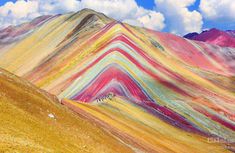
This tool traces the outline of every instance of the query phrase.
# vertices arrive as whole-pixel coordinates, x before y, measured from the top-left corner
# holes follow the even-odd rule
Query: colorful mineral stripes
[[[36,85],[59,97],[62,103],[81,115],[93,121],[125,142],[140,150],[150,152],[187,152],[227,152],[234,150],[235,134],[235,94],[233,89],[235,70],[235,48],[225,48],[185,39],[174,35],[131,26],[112,20],[101,14],[86,10],[75,14],[69,14],[58,16],[44,23],[25,38],[3,52],[0,57],[0,66],[8,70],[24,77]],[[225,141],[221,143],[212,143],[207,140],[211,138],[218,138]],[[110,98],[103,98],[111,94],[116,96]],[[44,39],[37,39],[40,34]],[[1,59],[7,59],[4,64]]]

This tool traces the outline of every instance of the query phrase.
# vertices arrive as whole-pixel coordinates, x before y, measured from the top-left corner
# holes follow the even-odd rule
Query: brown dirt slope
[[[71,112],[58,103],[56,103],[56,98],[39,89],[27,82],[4,70],[0,69],[0,152],[64,152],[68,153],[73,152],[132,152],[132,150],[104,131],[93,124]]]

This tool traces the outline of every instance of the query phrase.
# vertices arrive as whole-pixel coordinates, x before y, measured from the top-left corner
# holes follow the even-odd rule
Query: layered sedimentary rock
[[[37,86],[57,96],[61,102],[79,114],[96,123],[127,144],[131,145],[136,151],[157,152],[230,152],[234,150],[235,132],[235,96],[234,92],[235,48],[225,48],[201,42],[188,40],[171,34],[157,32],[121,23],[109,18],[102,14],[89,10],[84,10],[78,13],[61,15],[44,22],[32,32],[6,50],[2,51],[0,58],[0,66],[28,80]]]
[[[197,33],[190,33],[184,36],[186,38],[193,40],[205,42],[207,43],[216,45],[224,47],[235,47],[235,32],[234,30],[230,30],[224,31],[213,28],[213,29],[208,30],[204,31],[203,32],[199,34]]]
[[[57,98],[34,86],[27,81],[23,80],[8,72],[0,69],[0,147],[0,152],[75,152],[133,152],[132,148],[126,145],[103,130],[93,123],[88,121],[85,119],[80,117],[67,109],[57,102]]]

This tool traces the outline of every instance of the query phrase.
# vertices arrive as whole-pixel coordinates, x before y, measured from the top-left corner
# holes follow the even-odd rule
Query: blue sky
[[[153,9],[155,5],[154,2],[154,0],[136,0],[137,4],[138,4],[144,7],[145,8],[149,9]]]
[[[0,5],[2,5],[9,1],[15,2],[17,0],[1,0],[0,3]]]
[[[218,21],[210,21],[203,19],[204,24],[203,25],[203,29],[207,29],[216,28],[223,30],[235,30],[235,22],[225,21],[222,20]],[[154,0],[136,0],[137,3],[142,6],[148,9],[153,9],[155,7]],[[194,10],[199,10],[199,8],[200,0],[196,0],[196,1],[193,5],[189,7],[189,10],[193,11]],[[169,29],[165,28],[167,29],[164,29],[164,31],[168,31]]]
[[[83,8],[87,7],[106,14],[118,20],[131,24],[161,31],[170,32],[182,35],[187,33],[196,31],[199,32],[205,29],[216,28],[224,30],[235,30],[235,0],[228,0],[224,1],[220,0],[116,0],[79,0],[29,0],[0,0],[0,20],[3,26],[13,24],[17,24],[28,21],[39,15],[62,13],[65,13],[71,11],[78,11]],[[51,10],[47,10],[43,7],[46,5],[51,5]],[[14,2],[9,6],[5,5],[9,1]],[[107,6],[101,4],[105,1]],[[52,4],[49,2],[56,2],[56,5]]]

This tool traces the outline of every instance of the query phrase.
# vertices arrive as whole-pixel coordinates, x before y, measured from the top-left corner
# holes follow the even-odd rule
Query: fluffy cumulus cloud
[[[164,21],[164,17],[161,13],[151,10],[144,9],[143,7],[137,5],[137,4],[135,0],[102,0],[102,4],[100,0],[82,0],[81,3],[82,8],[90,8],[96,10],[96,11],[105,13],[105,14],[114,18],[121,21],[134,25],[141,26],[152,29],[157,30],[161,30],[165,27]]]
[[[39,15],[36,9],[34,8],[38,8],[38,3],[35,1],[31,1],[27,2],[20,0],[15,3],[11,2],[7,2],[5,5],[0,7],[0,16],[1,26],[6,26],[10,24],[18,24],[19,21],[24,22],[28,20],[30,18],[34,18],[34,17]]]
[[[196,0],[155,0],[156,7],[157,11],[160,11],[165,17],[167,21],[168,29],[169,27],[170,32],[182,35],[190,32],[200,32],[202,27],[203,22],[201,14],[197,11],[195,10],[191,11],[187,8],[190,6],[194,4]]]
[[[27,21],[31,20],[36,17],[42,15],[54,14],[63,13],[74,11],[78,11],[84,8],[88,8],[104,13],[109,16],[121,21],[131,24],[153,29],[156,30],[161,30],[165,27],[164,20],[164,16],[160,13],[153,10],[147,10],[140,6],[138,6],[135,0],[19,0],[14,3],[12,2],[8,2],[4,5],[0,7],[0,21],[4,27],[8,25],[14,24],[15,25]]]
[[[160,13],[158,13],[154,11],[148,11],[150,12],[146,13],[146,15],[139,17],[138,20],[140,23],[151,29],[163,29],[165,27],[164,20],[165,20],[164,16]]]
[[[201,0],[200,3],[200,7],[199,5],[200,10],[202,13],[205,19],[212,20],[221,20],[226,21],[224,20],[231,21],[235,22],[235,0]]]

